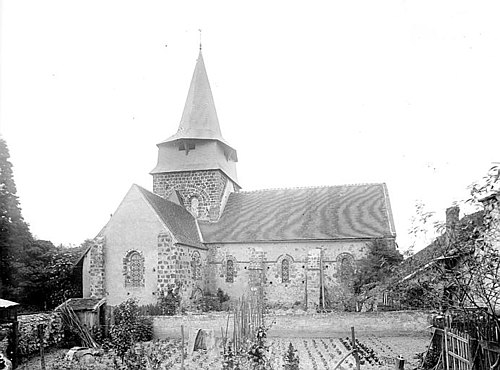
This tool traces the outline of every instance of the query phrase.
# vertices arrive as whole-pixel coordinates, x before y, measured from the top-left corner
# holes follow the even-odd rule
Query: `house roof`
[[[231,193],[220,220],[216,223],[199,222],[205,243],[246,242],[301,240],[326,240],[395,237],[395,231],[386,184],[361,184],[324,187],[264,190],[247,192]]]
[[[0,299],[0,308],[7,308],[17,306],[19,306],[19,303],[18,303],[11,301],[3,299]]]
[[[201,241],[196,219],[183,207],[154,194],[147,190],[137,185],[134,185],[142,194],[171,232],[179,243],[200,248],[205,248]]]
[[[405,276],[402,281],[407,280],[420,272],[432,267],[435,263],[448,258],[456,257],[457,253],[457,249],[452,245],[447,245],[446,235],[444,234],[437,237],[428,245],[410,257],[404,260],[400,266],[399,271]],[[481,224],[483,219],[484,213],[483,211],[478,211],[465,216],[459,220],[458,227],[458,231],[459,235],[472,235],[472,230],[476,226]]]
[[[171,136],[159,144],[185,139],[205,139],[216,140],[222,143],[231,154],[231,155],[237,162],[237,156],[236,152],[223,138],[221,132],[214,101],[202,54],[200,50],[188,93],[183,112],[177,133]]]

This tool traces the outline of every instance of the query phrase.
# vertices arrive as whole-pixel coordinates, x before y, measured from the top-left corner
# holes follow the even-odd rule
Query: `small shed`
[[[3,299],[0,299],[0,327],[4,325],[12,325],[11,335],[11,339],[10,341],[12,345],[11,349],[11,353],[5,354],[11,359],[14,369],[17,365],[18,331],[18,322],[17,318],[18,310],[20,306],[18,303]]]
[[[0,323],[11,323],[17,321],[17,315],[18,309],[20,305],[18,303],[3,299],[0,299]]]
[[[105,323],[105,298],[71,298],[59,306],[54,310],[59,311],[64,305],[75,313],[79,320],[81,324],[91,330],[94,326],[99,327],[103,326]]]

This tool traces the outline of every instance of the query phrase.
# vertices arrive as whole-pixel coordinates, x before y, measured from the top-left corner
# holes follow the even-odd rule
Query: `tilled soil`
[[[356,366],[354,357],[349,352],[349,336],[336,335],[331,337],[272,337],[267,339],[268,351],[268,357],[273,369],[281,370],[284,362],[283,358],[291,342],[299,357],[299,368],[306,370],[333,370],[343,360],[338,369],[343,370],[354,370]],[[425,351],[430,339],[428,335],[421,333],[407,333],[403,335],[379,335],[363,333],[356,337],[363,347],[361,363],[361,370],[388,369],[394,369],[395,359],[400,355],[405,361],[405,369],[413,369],[417,367],[418,361],[415,357],[415,353],[421,353]],[[187,357],[184,364],[185,369],[222,369],[223,357],[221,353],[220,340],[217,347],[211,351],[197,351]],[[180,369],[180,341],[176,339],[169,339],[163,343],[169,352],[164,357],[163,369]],[[47,370],[58,368],[67,350],[60,349],[48,352],[45,359]],[[97,358],[93,368],[105,370],[113,368],[112,354],[105,354],[102,358]],[[40,370],[40,357],[36,357],[20,365],[17,369],[26,370]]]

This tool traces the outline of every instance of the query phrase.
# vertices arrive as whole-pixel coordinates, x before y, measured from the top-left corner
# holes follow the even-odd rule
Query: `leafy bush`
[[[178,284],[168,288],[166,296],[165,294],[160,295],[159,304],[161,306],[163,314],[170,316],[174,315],[178,312],[180,307],[181,299],[179,292],[179,286]]]
[[[218,288],[216,295],[211,294],[207,292],[202,297],[200,305],[200,309],[204,312],[215,311],[224,311],[229,309],[229,305],[223,303],[229,302],[229,295],[220,288]]]
[[[119,356],[123,359],[128,350],[137,342],[151,340],[153,336],[153,328],[152,319],[148,317],[140,316],[140,311],[136,299],[128,299],[127,301],[123,302],[115,308],[114,312],[115,318],[115,323],[110,330],[110,334],[112,341],[112,346]]]

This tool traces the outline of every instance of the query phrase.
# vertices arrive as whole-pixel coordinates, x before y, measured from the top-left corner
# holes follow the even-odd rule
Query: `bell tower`
[[[229,194],[239,190],[236,171],[237,153],[223,138],[221,132],[213,98],[201,50],[201,47],[177,133],[158,144],[158,161],[156,166],[151,172],[153,179],[153,193],[168,199],[175,192],[180,195],[181,201],[188,210],[197,218],[201,220],[216,221],[220,218]]]

